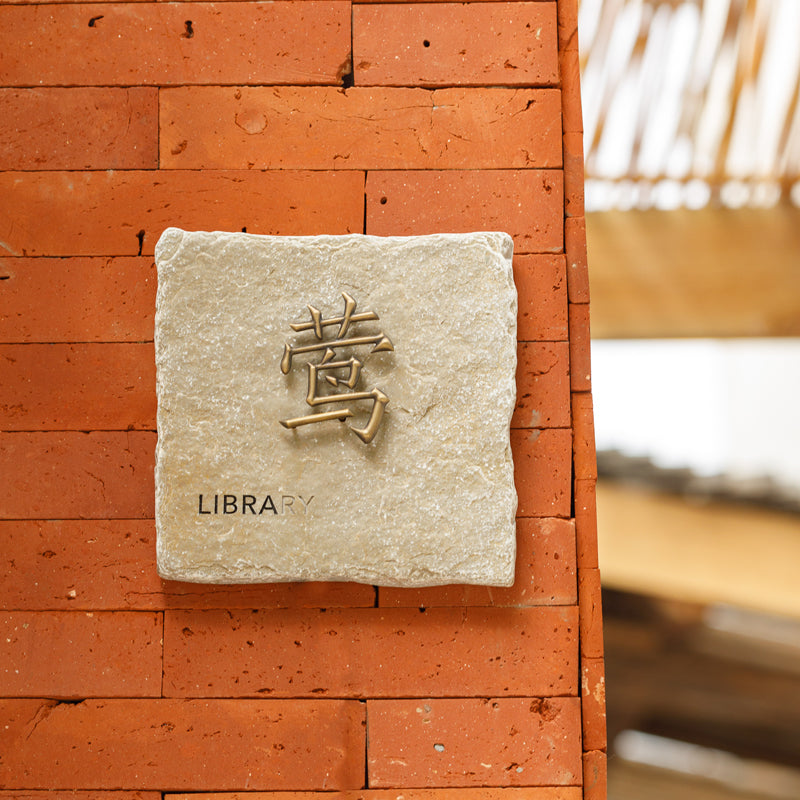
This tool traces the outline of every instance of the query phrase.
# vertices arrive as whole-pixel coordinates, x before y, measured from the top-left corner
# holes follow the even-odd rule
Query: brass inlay
[[[350,425],[350,429],[365,443],[370,443],[378,431],[389,397],[377,387],[369,391],[353,391],[327,395],[319,393],[318,375],[334,388],[345,387],[351,390],[355,389],[360,377],[363,364],[356,356],[336,360],[336,348],[373,345],[369,353],[394,350],[392,343],[384,334],[346,338],[347,330],[355,323],[378,320],[378,315],[374,312],[355,313],[357,303],[348,293],[342,292],[344,303],[344,313],[340,316],[323,319],[321,311],[308,304],[311,321],[291,324],[291,328],[296,332],[313,331],[318,342],[308,345],[295,346],[287,343],[280,363],[282,374],[289,374],[294,355],[323,351],[321,360],[316,363],[307,363],[308,373],[308,386],[306,401],[312,408],[326,404],[370,400],[374,401],[367,425],[361,428]],[[318,412],[305,416],[280,421],[281,425],[290,429],[313,423],[329,420],[343,421],[354,414],[349,408]],[[324,341],[324,328],[335,325],[339,326],[334,338]],[[349,370],[345,377],[320,374],[334,370]]]

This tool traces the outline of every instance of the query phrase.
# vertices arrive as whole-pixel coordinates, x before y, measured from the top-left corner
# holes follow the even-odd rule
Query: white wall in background
[[[647,456],[663,467],[688,467],[703,475],[725,474],[739,478],[770,476],[784,486],[800,488],[800,339],[722,340],[594,341],[592,347],[592,370],[597,449],[617,449],[630,456]]]

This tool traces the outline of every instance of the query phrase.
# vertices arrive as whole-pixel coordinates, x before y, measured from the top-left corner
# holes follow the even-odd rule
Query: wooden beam
[[[728,337],[800,336],[800,209],[785,205],[768,210],[752,209],[735,210],[710,208],[696,211],[620,211],[586,214],[592,301],[591,329],[595,338]]]
[[[597,493],[600,569],[605,587],[697,603],[727,603],[769,613],[800,617],[800,594],[797,590],[797,566],[800,562],[800,515],[766,510],[742,504],[714,502],[703,503],[646,489],[600,480]]]
[[[766,796],[763,792],[746,791],[738,787],[734,789],[728,784],[719,784],[701,776],[689,776],[660,769],[627,763],[619,758],[614,758],[609,765],[608,782],[608,796],[618,800],[674,800],[679,797],[688,800],[765,800]],[[788,798],[793,796],[787,794],[782,796]]]

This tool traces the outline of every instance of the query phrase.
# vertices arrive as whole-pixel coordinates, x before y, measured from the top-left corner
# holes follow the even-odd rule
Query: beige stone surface
[[[164,578],[209,583],[241,583],[304,580],[345,580],[389,586],[420,586],[453,583],[509,585],[513,582],[516,498],[508,428],[515,401],[516,297],[511,268],[512,240],[504,233],[446,234],[405,238],[360,236],[276,237],[234,233],[191,233],[172,228],[164,232],[156,248],[159,282],[155,332],[159,406],[156,491],[159,572]],[[394,347],[373,352],[373,343],[332,347],[327,361],[358,359],[364,366],[352,388],[342,384],[351,369],[321,370],[325,349],[295,353],[286,375],[280,366],[285,349],[321,344],[314,330],[293,331],[290,325],[311,322],[310,304],[324,320],[344,316],[344,292],[358,304],[341,338],[386,336]],[[315,396],[381,391],[389,398],[374,439],[366,444],[352,430],[369,424],[374,398],[308,405],[310,364],[316,365]],[[280,421],[333,410],[349,410],[353,416],[286,429]],[[342,324],[332,323],[319,329],[325,342],[336,339]],[[356,318],[372,311],[379,319]]]

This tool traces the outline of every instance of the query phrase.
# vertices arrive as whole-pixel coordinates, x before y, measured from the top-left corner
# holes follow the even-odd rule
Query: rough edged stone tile
[[[517,303],[511,268],[512,239],[504,233],[443,234],[408,238],[360,236],[279,237],[229,233],[189,233],[173,228],[165,231],[155,251],[159,277],[155,335],[159,401],[156,494],[159,572],[164,578],[209,583],[338,580],[393,586],[419,586],[460,583],[506,586],[513,584],[516,496],[508,431],[515,398]],[[307,404],[312,373],[315,397],[382,391],[389,400],[383,407],[374,393],[361,400]],[[349,411],[352,416],[286,428],[280,422],[334,411]],[[367,343],[301,352],[301,348],[337,339],[368,338]],[[380,406],[385,410],[373,439],[366,444],[353,430],[366,428]],[[352,388],[343,382],[352,375],[351,356],[364,365]],[[358,303],[345,326],[345,294]],[[324,324],[315,332],[309,305],[318,310]],[[392,343],[374,349],[382,334]],[[334,370],[321,367],[340,361],[347,365]],[[292,348],[291,365],[284,355],[287,344]]]

